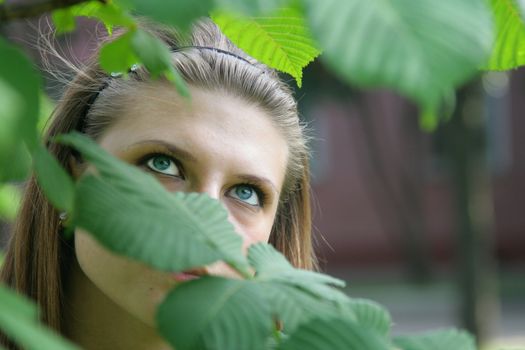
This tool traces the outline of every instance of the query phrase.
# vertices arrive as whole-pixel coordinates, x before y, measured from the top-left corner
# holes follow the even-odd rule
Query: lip
[[[173,279],[178,282],[184,282],[197,279],[203,276],[208,275],[207,271],[203,269],[190,269],[192,270],[188,270],[180,272],[173,273],[172,276]]]

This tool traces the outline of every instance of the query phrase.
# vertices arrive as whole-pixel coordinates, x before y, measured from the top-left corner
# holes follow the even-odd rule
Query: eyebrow
[[[136,146],[145,145],[159,145],[165,148],[179,158],[183,160],[192,162],[196,162],[197,158],[189,152],[178,147],[168,142],[161,140],[144,140],[133,144],[127,147],[128,148]],[[279,194],[277,188],[274,183],[270,180],[264,177],[248,174],[240,174],[235,176],[244,181],[252,182],[256,184],[265,185],[269,187]]]
[[[168,142],[161,140],[145,140],[132,144],[127,148],[131,147],[143,145],[159,145],[167,149],[166,150],[175,155],[179,158],[183,160],[192,162],[196,162],[197,158],[187,151],[180,148]]]

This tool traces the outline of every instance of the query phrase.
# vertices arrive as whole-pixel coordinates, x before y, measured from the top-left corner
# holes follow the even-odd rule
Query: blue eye
[[[178,167],[173,160],[169,157],[165,155],[154,155],[148,159],[147,163],[146,163],[149,168],[154,171],[160,173],[167,175],[181,177],[180,172]]]
[[[259,196],[253,186],[247,185],[238,185],[231,189],[228,193],[231,196],[253,206],[261,206],[260,200]]]

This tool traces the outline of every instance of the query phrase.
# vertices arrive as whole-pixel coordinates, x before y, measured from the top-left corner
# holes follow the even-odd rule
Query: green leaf
[[[95,0],[76,5],[71,7],[72,13],[76,16],[82,16],[99,19],[103,22],[109,34],[111,34],[114,26],[122,26],[132,30],[136,25],[132,16],[129,15],[125,9],[116,5],[114,1],[108,1],[104,2]]]
[[[188,0],[169,1],[161,0],[150,0],[146,1],[140,0],[129,0],[126,2],[133,7],[138,15],[143,15],[151,18],[156,21],[177,27],[186,32],[190,27],[191,23],[198,18],[207,16],[213,7],[213,0],[198,0],[200,1]]]
[[[316,317],[329,318],[334,316],[351,319],[356,319],[349,304],[349,299],[345,294],[330,285],[335,285],[340,287],[344,286],[344,282],[324,274],[293,268],[285,257],[269,244],[259,243],[249,247],[248,258],[251,264],[257,270],[255,279],[263,290],[274,315],[284,323],[284,332],[291,332],[302,323]]]
[[[222,11],[226,12],[235,13],[243,15],[250,16],[270,15],[276,11],[280,8],[284,8],[290,6],[292,1],[288,0],[215,0],[216,8]]]
[[[21,136],[17,129],[21,123],[24,111],[24,99],[22,95],[7,82],[0,77],[0,121],[1,125],[0,132],[0,151],[4,154],[8,152],[10,146],[19,141],[21,141]]]
[[[195,350],[218,349],[225,350],[264,349],[264,343],[271,333],[272,327],[272,321],[268,304],[261,294],[261,290],[252,281],[233,280],[216,277],[204,277],[199,279],[181,284],[172,290],[158,309],[157,320],[160,333],[178,350]]]
[[[348,303],[336,303],[331,300],[327,300],[311,294],[304,290],[298,287],[293,285],[275,281],[259,282],[259,286],[263,292],[275,318],[282,322],[283,330],[286,333],[291,333],[300,325],[314,318],[323,318],[325,319],[337,317],[343,319],[357,320],[354,314]]]
[[[10,221],[14,220],[19,209],[21,200],[21,194],[19,189],[13,185],[5,184],[0,186],[0,218],[6,221]]]
[[[437,114],[436,114],[434,110],[425,110],[421,112],[419,119],[419,125],[421,129],[425,131],[430,132],[434,131],[437,127],[439,122],[439,118]]]
[[[2,169],[0,169],[0,182],[5,181],[16,181],[25,180],[28,176],[30,172],[32,163],[32,159],[30,154],[25,143],[21,142],[18,142],[11,146],[9,154],[3,159],[3,163],[7,165]]]
[[[277,350],[324,350],[328,349],[333,350],[391,350],[385,338],[374,332],[363,328],[350,320],[336,318],[334,319],[315,319],[299,327],[295,332],[291,333],[287,339],[281,343]],[[452,348],[442,348],[445,349],[454,349]]]
[[[204,194],[192,193],[170,193],[153,176],[110,155],[98,145],[88,138],[78,133],[58,136],[58,142],[75,147],[97,170],[97,176],[88,174],[82,177],[77,184],[73,222],[93,234],[100,242],[113,251],[141,261],[161,270],[172,271],[180,271],[222,260],[229,264],[243,274],[249,276],[247,260],[241,252],[242,240],[227,219],[227,212],[219,202]]]
[[[154,78],[164,73],[168,79],[173,82],[179,93],[183,96],[188,97],[189,95],[189,91],[185,82],[173,65],[172,59],[172,55],[168,47],[161,40],[142,30],[138,30],[133,34],[132,41],[132,46],[136,55],[144,64],[150,73]]]
[[[108,74],[120,72],[127,72],[132,65],[138,63],[139,59],[135,54],[132,44],[132,39],[136,31],[129,31],[118,38],[106,44],[101,48],[99,60],[100,60],[100,65]]]
[[[72,12],[70,8],[65,8],[61,9],[57,9],[52,12],[52,20],[55,26],[57,34],[65,33],[73,31],[76,27],[75,16]]]
[[[307,28],[303,14],[297,8],[284,8],[270,17],[244,17],[223,12],[212,13],[212,18],[230,40],[249,55],[268,66],[289,74],[295,78],[300,88],[302,84],[302,69],[321,53],[316,47]]]
[[[34,320],[38,318],[38,311],[37,306],[24,297],[18,294],[4,286],[0,284],[0,304],[5,306],[1,309],[14,314],[16,313],[16,317],[26,320]]]
[[[2,63],[0,66],[0,79],[3,83],[8,85],[13,92],[19,95],[23,100],[23,105],[16,106],[21,110],[16,114],[20,116],[18,124],[19,128],[11,131],[16,134],[21,135],[31,149],[37,145],[37,139],[36,125],[38,120],[39,102],[39,93],[41,85],[41,79],[34,67],[27,57],[18,49],[4,41],[4,39],[0,38],[0,57],[2,57]],[[0,119],[6,118],[6,115],[0,115]]]
[[[523,20],[523,14],[525,11],[525,5],[522,1],[506,0],[490,0],[490,2],[495,20],[496,32],[496,39],[490,59],[486,69],[493,70],[506,70],[520,66],[525,64],[525,26]]]
[[[389,334],[392,322],[391,317],[387,310],[379,304],[370,300],[362,299],[351,299],[350,304],[353,311],[356,317],[357,323],[365,328],[374,330],[376,332],[384,336],[388,336]]]
[[[105,45],[101,50],[100,55],[100,66],[108,73],[122,73],[127,74],[131,66],[140,62],[144,64],[153,78],[157,77],[164,74],[168,80],[174,84],[181,96],[189,97],[189,90],[185,82],[173,65],[171,53],[169,49],[161,40],[142,30],[139,29],[135,30],[131,30]]]
[[[0,77],[0,164],[1,166],[0,181],[10,180],[19,176],[23,177],[26,173],[28,169],[26,167],[22,168],[23,163],[15,161],[22,147],[22,136],[18,130],[20,124],[23,117],[24,101],[23,96],[21,95]],[[13,175],[13,166],[17,168]]]
[[[75,17],[83,17],[94,18],[103,22],[109,34],[111,34],[114,26],[118,25],[126,27],[130,29],[134,28],[135,22],[133,18],[122,8],[118,6],[112,1],[103,2],[101,1],[95,0],[85,2],[63,9],[53,11],[52,18],[59,33],[68,32],[75,29]]]
[[[66,350],[79,349],[76,346],[61,338],[54,332],[46,328],[42,325],[38,323],[38,314],[37,307],[28,300],[0,285],[0,316],[0,329],[19,345],[26,349],[33,350]]]
[[[367,1],[355,0],[329,0],[323,1],[307,0],[307,13],[313,33],[324,50],[323,59],[331,69],[351,84],[367,87],[389,87],[413,99],[425,110],[436,110],[444,97],[457,86],[470,79],[487,60],[491,49],[493,38],[491,15],[485,1],[473,0],[417,0],[394,0],[390,1],[374,0]]]
[[[440,330],[438,331],[434,331],[412,336],[401,336],[393,338],[393,343],[401,350],[441,350],[445,349],[464,350],[476,350],[475,343],[471,335],[463,331],[453,330]]]
[[[43,146],[39,146],[35,152],[33,158],[37,181],[51,203],[57,208],[64,211],[69,212],[73,211],[74,197],[74,184],[72,179],[64,169],[58,162]]]
[[[176,68],[172,66],[170,66],[168,70],[164,73],[166,77],[169,81],[173,83],[180,95],[187,98],[190,98],[190,92],[185,80],[182,77]]]
[[[23,143],[25,142],[31,151],[37,144],[38,136],[36,127],[38,119],[40,79],[33,66],[26,56],[16,48],[0,37],[0,57],[2,57],[2,63],[0,67],[0,181],[10,180],[26,174],[27,168],[27,158]]]
[[[55,102],[47,95],[42,91],[39,95],[40,105],[41,106],[37,125],[37,129],[40,134],[44,134],[47,129],[51,124],[49,121],[52,116],[53,111],[55,108]]]
[[[300,286],[312,294],[325,298],[337,301],[346,301],[347,297],[344,294],[329,286],[345,287],[345,282],[339,279],[323,274],[311,271],[294,268],[286,259],[282,254],[269,244],[262,243],[258,243],[250,246],[248,253],[248,259],[251,265],[255,268],[257,280],[262,281],[281,281],[288,284]]]
[[[138,30],[133,33],[132,40],[132,47],[135,53],[145,65],[153,77],[157,77],[172,65],[170,52],[166,45],[159,39],[142,30]]]

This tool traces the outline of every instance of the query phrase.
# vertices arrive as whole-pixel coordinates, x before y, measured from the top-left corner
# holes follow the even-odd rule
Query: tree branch
[[[87,0],[34,0],[25,2],[21,1],[12,3],[4,3],[0,5],[0,23],[1,23],[13,20],[38,16],[46,12],[72,6],[83,2],[87,2]],[[98,0],[104,2],[106,0]]]

